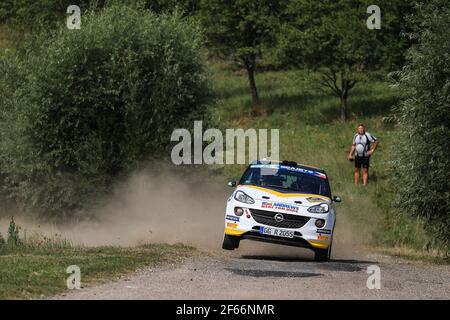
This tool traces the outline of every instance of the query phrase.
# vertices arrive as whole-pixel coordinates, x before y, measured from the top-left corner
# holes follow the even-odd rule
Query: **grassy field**
[[[0,246],[0,299],[33,299],[56,294],[67,290],[66,280],[70,276],[66,272],[67,267],[74,265],[79,266],[81,271],[81,286],[85,286],[110,281],[145,266],[155,266],[163,264],[180,262],[184,258],[191,256],[196,252],[194,248],[182,245],[150,244],[132,248],[112,247],[74,247],[62,240],[48,239],[40,242],[33,241],[17,246],[6,245]]]
[[[398,93],[385,82],[374,81],[357,85],[350,93],[349,102],[350,115],[348,121],[344,123],[339,120],[339,99],[321,91],[311,80],[311,76],[303,71],[282,71],[261,73],[257,75],[257,82],[263,106],[256,110],[252,109],[246,75],[241,72],[233,72],[224,64],[218,63],[213,66],[214,83],[217,94],[217,103],[213,111],[213,117],[225,128],[257,128],[280,129],[280,158],[324,168],[330,177],[333,193],[342,197],[343,201],[338,208],[341,220],[352,225],[354,231],[364,244],[389,248],[396,248],[396,252],[403,252],[406,257],[411,250],[419,251],[424,254],[433,254],[427,250],[436,246],[432,237],[425,232],[422,223],[395,209],[395,195],[388,178],[391,173],[389,168],[390,152],[394,142],[395,128],[388,120],[390,109],[398,100]],[[371,161],[369,186],[353,186],[353,164],[346,160],[356,126],[360,122],[365,123],[368,131],[374,134],[381,142]],[[245,166],[224,166],[215,166],[216,171],[230,179],[238,179]]]

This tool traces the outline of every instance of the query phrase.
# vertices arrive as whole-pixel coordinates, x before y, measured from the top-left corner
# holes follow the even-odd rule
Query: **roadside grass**
[[[194,248],[180,244],[175,245],[159,244],[147,244],[135,247],[114,247],[110,246],[98,247],[91,247],[75,246],[58,236],[48,238],[37,235],[29,239],[21,239],[20,243],[14,244],[7,241],[0,246],[0,299],[35,299],[62,293],[67,290],[67,278],[71,275],[66,273],[67,268],[73,264],[81,268],[81,286],[96,284],[112,280],[144,267],[149,267],[179,262],[188,257],[193,256],[196,252]]]
[[[404,246],[402,247],[397,247],[375,246],[370,249],[376,252],[388,255],[399,258],[404,259],[426,263],[442,265],[446,265],[450,264],[450,256],[444,254],[442,250],[426,250],[428,251],[412,249]]]
[[[343,197],[343,202],[337,205],[338,219],[351,226],[352,236],[364,245],[389,248],[403,248],[407,251],[414,250],[424,256],[433,250],[443,250],[429,233],[425,231],[423,222],[397,210],[395,204],[395,193],[388,178],[391,173],[389,167],[390,151],[395,145],[394,137],[395,127],[388,120],[390,109],[398,100],[398,93],[385,82],[377,81],[359,83],[349,94],[349,119],[344,123],[340,121],[339,99],[322,91],[310,80],[312,76],[303,71],[287,70],[257,74],[256,79],[262,103],[255,111],[251,104],[246,75],[238,71],[233,71],[224,63],[215,63],[212,68],[214,77],[217,102],[212,111],[214,119],[224,128],[255,128],[280,129],[280,158],[296,161],[300,163],[324,168],[329,176],[334,195]],[[346,160],[356,126],[360,122],[366,124],[367,129],[380,140],[380,145],[371,160],[370,179],[368,187],[354,186],[353,181],[354,165]],[[230,180],[238,180],[246,165],[215,165],[212,170]]]

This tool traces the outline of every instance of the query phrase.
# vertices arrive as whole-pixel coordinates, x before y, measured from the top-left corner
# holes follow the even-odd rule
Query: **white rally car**
[[[341,202],[340,197],[332,197],[328,178],[324,170],[312,167],[301,165],[291,161],[276,162],[260,161],[254,161],[246,170],[238,183],[232,181],[227,184],[236,188],[228,200],[225,217],[225,232],[223,244],[223,249],[233,250],[239,247],[240,240],[248,239],[309,248],[315,252],[315,261],[326,261],[330,259],[336,217],[332,202]]]

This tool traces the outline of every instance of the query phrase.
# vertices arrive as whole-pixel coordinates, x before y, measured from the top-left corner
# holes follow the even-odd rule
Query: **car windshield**
[[[282,192],[290,192],[322,195],[327,197],[331,197],[330,189],[327,177],[324,173],[308,169],[297,167],[282,165],[265,165],[257,164],[255,165],[250,165],[240,180],[239,184],[244,185],[253,185],[273,189]]]

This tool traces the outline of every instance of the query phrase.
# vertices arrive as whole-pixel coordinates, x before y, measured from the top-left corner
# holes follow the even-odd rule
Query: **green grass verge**
[[[431,264],[446,265],[450,264],[450,256],[443,254],[442,250],[428,250],[428,251],[412,249],[404,246],[400,247],[390,247],[382,246],[380,247],[372,247],[371,250],[382,254],[386,254],[390,256],[397,257],[403,259],[425,263]]]
[[[30,299],[57,294],[67,290],[66,281],[69,275],[65,270],[72,265],[80,266],[82,286],[109,281],[119,276],[136,270],[145,266],[155,266],[168,263],[175,263],[196,253],[194,248],[182,245],[150,244],[132,248],[112,247],[98,247],[94,248],[72,247],[68,243],[47,242],[47,245],[16,246],[12,247],[7,245],[0,247],[0,299]]]

